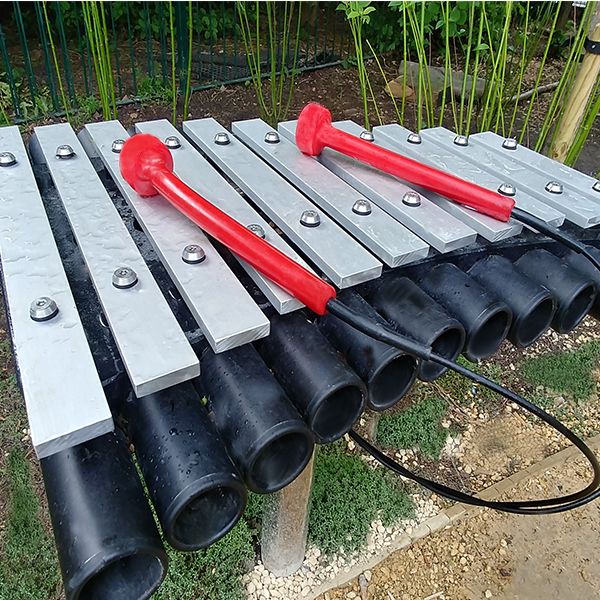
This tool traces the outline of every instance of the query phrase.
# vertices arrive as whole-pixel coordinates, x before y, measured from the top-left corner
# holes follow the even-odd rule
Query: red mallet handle
[[[122,175],[138,194],[145,196],[161,195],[205,231],[270,279],[279,285],[317,314],[325,314],[327,302],[337,295],[334,288],[242,225],[201,196],[173,174],[173,161],[170,151],[158,138],[148,134],[138,134],[127,140],[120,154],[120,167]]]
[[[330,110],[316,103],[309,103],[302,111],[298,120],[296,132],[296,144],[303,153],[313,156],[318,155],[327,147],[402,179],[436,192],[457,202],[496,219],[506,222],[510,217],[515,203],[512,199],[402,155],[380,147],[333,127]]]

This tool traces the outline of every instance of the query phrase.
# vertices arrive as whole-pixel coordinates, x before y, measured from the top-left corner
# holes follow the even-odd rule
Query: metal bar
[[[397,124],[391,124],[373,128],[375,143],[385,148],[399,153],[429,165],[461,176],[466,179],[461,159],[458,159],[457,164],[453,164],[456,159],[452,155],[443,160],[438,157],[436,145],[429,142],[411,143],[407,139],[417,140],[418,138],[408,130]],[[427,191],[421,188],[417,188],[420,193],[426,194],[429,199],[446,211],[472,228],[486,240],[494,242],[519,234],[522,230],[522,226],[513,220],[506,223],[466,208],[438,194]],[[501,182],[498,182],[493,189],[496,189]],[[471,163],[466,163],[467,167],[472,167]]]
[[[583,194],[595,202],[600,202],[600,181],[595,178],[528,148],[520,144],[514,144],[514,142],[492,132],[478,133],[470,137],[498,152],[522,163],[544,175],[548,179],[556,178],[563,184],[577,193]]]
[[[50,226],[18,127],[0,128],[0,150],[3,154],[3,161],[10,162],[9,152],[17,162],[0,167],[0,252],[4,291],[16,362],[27,410],[33,446],[40,459],[113,430],[112,418]],[[44,321],[33,320],[30,313],[32,305],[36,319],[54,313],[52,302],[40,300],[42,307],[35,300],[50,297],[58,310],[54,317]]]
[[[596,204],[580,196],[575,195],[566,190],[561,193],[554,193],[545,189],[548,182],[547,178],[504,155],[500,156],[480,142],[475,139],[469,140],[466,146],[454,144],[455,134],[444,128],[435,128],[422,132],[422,136],[429,136],[453,151],[456,155],[468,157],[482,169],[502,178],[504,182],[509,184],[564,214],[567,220],[583,228],[588,228],[600,223],[600,204]]]
[[[474,230],[445,212],[433,203],[425,196],[419,194],[420,206],[409,206],[402,200],[415,190],[395,178],[329,149],[325,149],[319,159],[326,167],[387,212],[442,254],[468,245],[474,242],[477,234]],[[335,126],[349,133],[360,134],[364,129],[351,121],[335,123]],[[291,140],[295,134],[296,121],[279,124],[279,130]]]
[[[258,118],[231,124],[233,133],[312,200],[384,262],[393,267],[426,257],[429,251],[429,246],[378,206],[370,204],[367,199],[313,158],[302,154],[290,140],[277,138],[277,143],[269,142],[267,135],[277,136],[276,132],[266,123]]]
[[[183,122],[184,132],[242,189],[259,208],[271,218],[290,240],[300,248],[312,262],[316,264],[337,287],[344,288],[379,277],[383,265],[347,234],[325,214],[319,214],[314,205],[273,170],[239,140],[212,118]],[[227,137],[228,143],[220,144],[216,134]],[[320,222],[315,226],[316,217]]]
[[[59,124],[35,128],[30,150],[37,159],[46,163],[64,207],[75,237],[79,246],[136,395],[143,396],[195,377],[199,374],[199,362],[140,253],[70,125]],[[60,149],[63,159],[57,156]]]
[[[119,154],[113,151],[113,141],[128,138],[128,133],[118,121],[87,124],[84,130],[93,149],[97,152],[150,241],[213,350],[218,353],[264,337],[269,334],[269,321],[256,304],[206,236],[197,226],[161,197],[142,198],[126,183],[119,170]],[[191,245],[203,249],[205,259],[197,263],[184,262],[183,250]],[[223,319],[223,306],[229,302],[235,302],[235,309],[227,319]]]

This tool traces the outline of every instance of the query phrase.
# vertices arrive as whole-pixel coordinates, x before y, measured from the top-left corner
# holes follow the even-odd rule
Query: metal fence
[[[235,2],[98,2],[105,45],[111,72],[116,105],[151,98],[171,98],[174,62],[175,78],[181,91],[186,86],[188,73],[192,91],[250,79]],[[94,38],[98,33],[86,22],[82,2],[15,2],[0,11],[0,121],[21,122],[63,112],[67,109],[88,109],[97,105],[98,87],[96,55],[93,49],[99,40]],[[336,2],[296,2],[295,11],[301,11],[301,22],[297,71],[310,70],[340,63],[348,57],[351,45],[342,14],[336,10]],[[263,65],[268,72],[271,60],[277,60],[277,55],[265,48],[261,53]],[[258,10],[256,4],[246,6]]]

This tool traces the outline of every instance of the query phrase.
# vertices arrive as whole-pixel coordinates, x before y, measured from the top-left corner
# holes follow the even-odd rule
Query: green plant
[[[145,77],[138,83],[138,97],[142,102],[152,100],[162,103],[169,103],[172,98],[172,89],[170,85],[163,82],[161,78],[155,77]]]
[[[349,454],[344,450],[342,443],[326,446],[321,446],[316,454],[309,526],[309,540],[327,553],[333,553],[343,547],[345,551],[357,549],[365,543],[370,524],[375,518],[380,518],[384,524],[389,524],[400,518],[412,515],[412,504],[403,484],[399,480],[380,468],[374,469],[357,456]]]

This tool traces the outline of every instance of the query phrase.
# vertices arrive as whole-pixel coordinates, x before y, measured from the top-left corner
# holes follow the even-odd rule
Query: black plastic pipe
[[[248,487],[258,493],[274,492],[286,486],[300,474],[311,458],[314,446],[314,438],[307,426],[253,346],[248,344],[217,355],[207,348],[201,358],[201,380],[209,400],[209,407],[218,430],[228,449],[229,453],[240,470]]]
[[[600,272],[584,255],[568,250],[562,258],[567,264],[588,277],[595,283],[596,289],[596,299],[590,311],[590,315],[594,317],[596,320],[600,320]],[[593,247],[588,247],[588,251],[600,261],[600,249]]]
[[[158,587],[166,574],[167,558],[147,500],[123,435],[117,432],[105,435],[45,458],[40,461],[63,579],[66,598],[72,600],[140,600],[149,598]]]
[[[496,352],[507,335],[512,317],[509,307],[462,270],[451,263],[441,263],[429,270],[419,281],[420,287],[443,307],[446,312],[458,320],[464,327],[466,334],[466,341],[462,352],[468,359],[475,362],[487,358]]]
[[[465,339],[465,332],[460,322],[448,315],[441,306],[412,281],[405,277],[395,277],[383,281],[370,297],[371,305],[401,333],[432,348],[433,352],[450,360],[455,360],[462,350]],[[443,374],[448,369],[431,361],[421,361],[418,376],[423,381],[432,381]]]
[[[319,328],[336,348],[343,354],[350,365],[367,385],[367,404],[372,410],[381,411],[391,408],[405,396],[415,381],[418,369],[417,359],[391,346],[367,336],[331,314],[327,314],[318,321]],[[343,303],[372,320],[388,325],[369,303],[354,291],[346,290],[337,296]]]
[[[527,276],[550,290],[556,300],[557,308],[551,326],[559,333],[567,333],[574,329],[580,323],[590,310],[596,298],[596,291],[595,284],[589,276],[573,268],[568,264],[545,249],[536,249],[527,252],[516,261],[516,266]]]
[[[125,405],[125,412],[129,425],[129,432],[153,504],[166,539],[176,549],[189,551],[208,546],[229,532],[242,515],[247,499],[246,487],[231,460],[192,383],[186,382],[162,391],[139,398],[132,397]]]
[[[496,255],[492,255],[482,258],[469,269],[468,273],[484,287],[492,292],[509,306],[513,314],[513,318],[507,337],[516,347],[523,348],[532,344],[550,327],[556,308],[554,299],[549,290],[524,274],[509,259]]]
[[[358,375],[348,366],[315,325],[299,312],[286,315],[277,315],[271,318],[270,336],[255,342],[256,348],[308,425],[318,443],[329,443],[338,439],[350,430],[364,409],[366,389]]]

